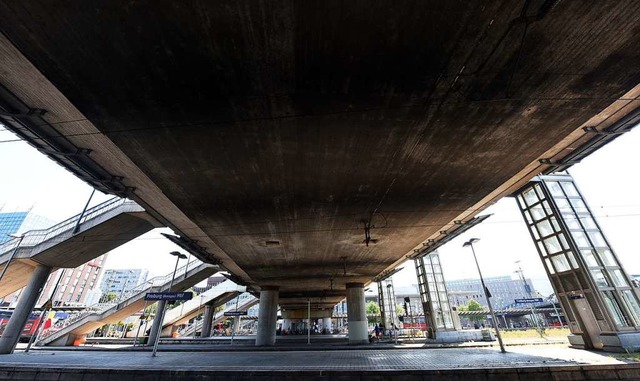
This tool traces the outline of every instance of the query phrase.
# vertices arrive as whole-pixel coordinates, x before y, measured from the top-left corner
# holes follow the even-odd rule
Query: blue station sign
[[[164,300],[167,301],[172,300],[170,301],[179,300],[190,300],[194,297],[192,292],[152,292],[146,294],[144,299],[148,301],[160,301]]]
[[[544,299],[540,298],[524,298],[522,299],[515,299],[515,303],[518,304],[539,303],[542,303]]]

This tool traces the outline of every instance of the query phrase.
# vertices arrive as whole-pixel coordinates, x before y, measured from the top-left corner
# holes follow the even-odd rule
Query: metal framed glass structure
[[[516,195],[518,204],[559,301],[563,308],[573,334],[582,336],[586,347],[599,347],[616,344],[606,339],[607,335],[640,331],[640,302],[637,294],[632,287],[629,277],[622,267],[570,175],[565,173],[537,177]]]
[[[447,330],[451,330],[455,329],[450,305],[438,253],[433,251],[431,254],[414,259],[420,296],[426,321],[428,325],[428,335],[434,339],[437,331]]]
[[[392,278],[390,277],[378,282],[378,299],[380,304],[381,314],[381,319],[386,329],[391,329],[395,323],[396,328],[399,326],[396,310],[396,306],[395,293]]]

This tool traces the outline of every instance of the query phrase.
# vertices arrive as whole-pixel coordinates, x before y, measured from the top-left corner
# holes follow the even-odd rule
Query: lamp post
[[[496,335],[498,339],[500,347],[502,353],[506,353],[504,346],[498,326],[497,322],[498,323],[491,304],[489,293],[484,281],[474,248],[472,244],[480,240],[477,238],[472,238],[463,244],[463,247],[470,247],[477,267],[481,283],[483,290],[492,319],[496,331]]]
[[[393,331],[395,344],[396,345],[398,344],[397,333],[395,325],[395,321],[394,314],[395,313],[394,308],[392,308],[395,304],[396,303],[392,303],[391,294],[391,289],[392,285],[391,284],[387,284],[388,300],[388,307],[389,307],[391,327]]]
[[[152,354],[152,358],[156,356],[157,349],[161,332],[166,308],[165,308],[165,300],[158,303],[162,303],[162,310],[158,312],[160,313],[159,322],[159,327],[157,330]],[[186,259],[187,256],[177,251],[170,252],[170,254],[176,257],[176,262],[174,270],[168,291],[171,292],[175,278],[180,258],[181,259]]]
[[[0,279],[1,281],[6,272],[10,264],[17,252],[19,248],[21,243],[23,240],[25,236],[25,234],[19,235],[9,234],[10,237],[19,239],[7,262],[2,271],[0,274]]]
[[[142,313],[139,320],[139,325],[134,341],[133,347],[135,347],[138,341],[139,334],[143,323],[142,320],[145,320],[145,331],[146,329],[146,324],[148,320],[148,316],[146,316],[146,310],[148,302],[146,299],[145,302],[144,306],[142,310]],[[143,283],[141,283],[137,286],[139,286],[143,284],[150,284],[150,286],[149,286],[144,289],[149,288],[153,285],[153,281],[147,281]]]

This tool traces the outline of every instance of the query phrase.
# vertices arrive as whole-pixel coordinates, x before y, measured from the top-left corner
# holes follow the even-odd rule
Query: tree
[[[102,303],[106,303],[111,302],[111,301],[116,299],[118,296],[116,293],[112,292],[108,292],[108,293],[103,294],[100,299],[101,304]]]
[[[461,311],[484,311],[484,309],[480,303],[472,299],[473,300],[470,300],[466,306],[460,306],[459,309]],[[485,320],[485,316],[469,316],[468,318],[470,321],[479,322]]]
[[[366,306],[366,312],[368,319],[369,323],[374,324],[378,322],[378,318],[380,315],[381,310],[379,306],[376,302],[372,301],[369,301]]]

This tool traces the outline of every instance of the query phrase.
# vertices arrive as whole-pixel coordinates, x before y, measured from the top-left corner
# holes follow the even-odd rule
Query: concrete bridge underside
[[[640,78],[640,2],[607,0],[588,4],[577,1],[478,2],[458,1],[385,1],[314,2],[282,0],[264,4],[257,2],[172,2],[147,8],[144,3],[46,2],[0,2],[0,66],[2,86],[16,99],[10,105],[3,97],[2,108],[12,110],[24,128],[10,127],[36,145],[76,147],[78,156],[53,157],[94,185],[132,198],[181,236],[196,241],[203,249],[201,260],[220,260],[223,267],[257,292],[267,286],[279,288],[279,303],[286,309],[305,308],[309,297],[314,308],[328,308],[345,296],[345,284],[365,283],[404,260],[405,256],[458,223],[463,222],[583,145],[597,132],[608,128],[637,108]],[[98,179],[98,169],[118,180],[111,183]]]

